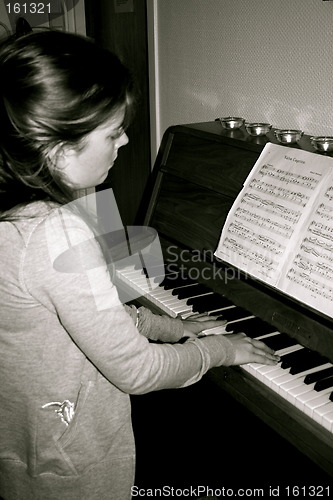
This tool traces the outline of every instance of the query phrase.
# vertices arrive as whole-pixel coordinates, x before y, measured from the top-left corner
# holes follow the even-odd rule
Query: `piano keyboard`
[[[117,271],[117,277],[122,284],[135,290],[137,294],[145,296],[162,312],[172,317],[185,319],[196,313],[207,313],[227,320],[227,324],[222,327],[217,327],[201,332],[205,335],[244,332],[249,336],[263,341],[279,355],[281,359],[278,365],[273,366],[251,363],[240,367],[250,374],[330,432],[333,432],[333,364],[326,358],[302,346],[289,336],[274,329],[274,327],[253,316],[247,311],[235,305],[228,299],[214,292],[206,286],[192,280],[180,277],[175,273],[167,274],[162,284],[154,288],[152,284],[152,276],[148,279],[142,270],[138,270],[132,267]],[[156,278],[161,269],[156,269]]]

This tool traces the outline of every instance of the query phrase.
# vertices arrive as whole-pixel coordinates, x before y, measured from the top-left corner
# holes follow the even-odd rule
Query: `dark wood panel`
[[[236,148],[231,145],[190,135],[178,131],[174,134],[167,161],[164,170],[192,183],[196,183],[212,191],[216,191],[232,197],[234,199],[242,187],[243,183],[259,156],[257,152]]]
[[[166,174],[163,179],[160,190],[158,202],[150,223],[160,234],[168,235],[182,244],[200,252],[204,249],[215,250],[218,241],[220,230],[224,222],[226,216],[232,204],[232,199],[198,185],[191,182],[186,182],[181,178]]]
[[[138,91],[138,101],[135,119],[128,130],[129,144],[119,150],[118,158],[107,179],[98,189],[113,188],[120,213],[124,224],[129,225],[133,224],[137,218],[144,193],[151,171],[149,100],[148,60],[146,6],[146,0],[133,0],[134,12],[116,13],[114,7],[114,2],[109,0],[85,0],[86,4],[87,26],[87,34],[95,39],[97,43],[117,54],[130,69],[134,77]]]
[[[286,439],[291,442],[301,451],[329,474],[333,477],[333,455],[331,446],[332,438],[331,433],[315,424],[312,420],[286,400],[280,397],[273,391],[263,384],[260,385],[256,379],[240,368],[214,368],[208,373],[208,377],[237,400],[243,404],[262,420]]]

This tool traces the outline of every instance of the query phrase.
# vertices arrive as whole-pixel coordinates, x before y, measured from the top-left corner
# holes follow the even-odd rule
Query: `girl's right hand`
[[[280,361],[280,357],[274,354],[274,351],[266,345],[262,341],[253,339],[247,336],[243,333],[239,333],[235,334],[228,334],[227,337],[232,343],[236,353],[233,365],[238,365],[250,363],[257,363],[271,365],[276,365]]]

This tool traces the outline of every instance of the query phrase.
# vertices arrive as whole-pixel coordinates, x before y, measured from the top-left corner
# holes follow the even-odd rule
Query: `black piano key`
[[[232,301],[225,297],[218,294],[214,292],[214,293],[208,296],[203,297],[203,304],[206,304],[206,310],[207,312],[216,310],[221,309],[232,306],[234,305]],[[223,311],[219,312],[216,312],[216,316],[218,314],[223,314]]]
[[[164,282],[166,283],[171,280],[176,280],[180,276],[179,273],[173,272],[175,273],[171,273],[165,274],[165,275],[163,279],[163,284]],[[159,276],[158,274],[156,278],[154,278],[154,282],[160,281],[159,280]]]
[[[333,375],[333,366],[328,368],[317,371],[317,372],[306,375],[305,380],[304,378],[304,383],[308,385],[316,382],[322,379],[330,376]]]
[[[169,290],[189,284],[196,284],[197,282],[190,278],[182,276],[181,274],[173,273],[174,274],[166,275],[161,285],[164,289]]]
[[[216,318],[219,320],[223,320],[232,321],[250,316],[250,313],[241,307],[236,306],[225,310],[220,313],[222,314]],[[236,323],[232,323],[229,327],[226,331],[234,331],[237,329],[238,321],[236,325]],[[237,331],[241,331],[243,330],[239,330]]]
[[[309,369],[317,367],[325,364],[328,360],[322,356],[317,353],[313,352],[312,352],[305,354],[304,358],[300,359],[290,368],[290,374],[294,375],[300,373]]]
[[[165,275],[166,273],[166,271],[165,266],[161,265],[159,266],[155,266],[149,267],[149,271],[145,268],[143,268],[143,272],[151,278],[156,277],[160,277]],[[139,267],[139,265],[137,265],[133,267],[136,269],[140,268]]]
[[[305,348],[302,348],[302,349],[285,354],[281,355],[281,368],[286,369],[291,367],[298,360],[303,357],[305,352],[310,351]]]
[[[332,392],[329,397],[329,400],[332,401],[333,401],[333,392]]]
[[[154,258],[154,262],[150,260],[150,264],[149,268],[152,269],[156,268],[157,269],[161,269],[163,273],[164,272],[165,272],[167,268],[167,265],[155,259]],[[141,263],[137,263],[134,265],[134,269],[138,270],[142,268],[142,264]]]
[[[208,294],[212,295],[212,292],[208,288],[204,289],[204,287],[200,293],[200,296],[196,295],[189,298],[188,299],[186,302],[187,305],[191,305],[193,306],[193,310],[195,310],[195,307],[199,305],[199,304],[204,302],[205,295]]]
[[[294,339],[285,334],[281,333],[267,338],[262,339],[262,343],[263,342],[269,347],[275,351],[296,345],[298,342]]]
[[[332,376],[321,380],[315,383],[314,388],[314,390],[319,392],[328,388],[333,387],[333,376]]]
[[[223,302],[222,300],[223,298],[217,294],[213,293],[209,293],[209,294],[199,297],[187,300],[187,304],[193,306],[193,311],[200,313],[203,313],[215,310],[219,307],[222,307]],[[225,301],[224,304],[233,305],[229,300],[229,302]]]
[[[175,288],[172,292],[172,294],[180,299],[195,297],[196,296],[205,293],[206,293],[210,290],[204,285],[202,285],[198,283],[194,284],[189,284],[191,285]]]
[[[276,331],[276,328],[259,318],[253,317],[243,320],[241,320],[236,323],[229,325],[229,331],[239,332],[243,332],[251,338],[255,338]],[[251,314],[243,309],[244,313],[244,317],[248,316]],[[223,312],[221,312],[221,313],[223,317]]]
[[[236,318],[232,317],[239,313],[239,312],[232,310],[235,308],[231,309],[226,309],[223,313],[223,317],[222,315],[217,317],[218,320],[228,319],[226,320],[231,321],[235,319],[239,319],[240,320],[236,322],[238,323],[233,323],[227,324],[225,328],[226,332],[230,332],[237,333],[241,332],[246,333],[242,331],[246,328],[245,326],[247,322],[250,318],[248,319]],[[239,325],[243,325],[243,327],[241,326],[237,326]],[[230,319],[227,317],[230,316]],[[243,314],[245,315],[243,317],[247,315]]]

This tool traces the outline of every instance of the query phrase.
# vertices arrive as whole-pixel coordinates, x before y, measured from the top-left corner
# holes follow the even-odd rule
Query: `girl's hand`
[[[238,365],[250,363],[257,363],[271,365],[275,365],[280,361],[280,357],[274,354],[274,351],[261,341],[253,339],[244,333],[240,333],[234,334],[230,333],[226,333],[228,339],[233,345],[235,352],[235,359],[232,365]],[[204,313],[202,314],[196,314],[189,317],[183,321],[184,331],[184,337],[197,337],[202,331],[217,327],[223,327],[228,322],[225,320],[217,320],[216,317]]]
[[[232,343],[234,347],[236,354],[235,359],[232,365],[238,365],[250,363],[257,363],[271,365],[275,365],[279,362],[280,358],[278,355],[275,355],[273,350],[271,349],[261,341],[252,339],[244,334],[246,333],[239,333],[237,334],[228,334],[228,338]]]
[[[224,326],[227,322],[226,320],[217,320],[217,317],[209,316],[206,312],[201,314],[194,314],[183,320],[184,332],[183,337],[188,337],[193,338],[198,336],[202,331],[219,326]]]

